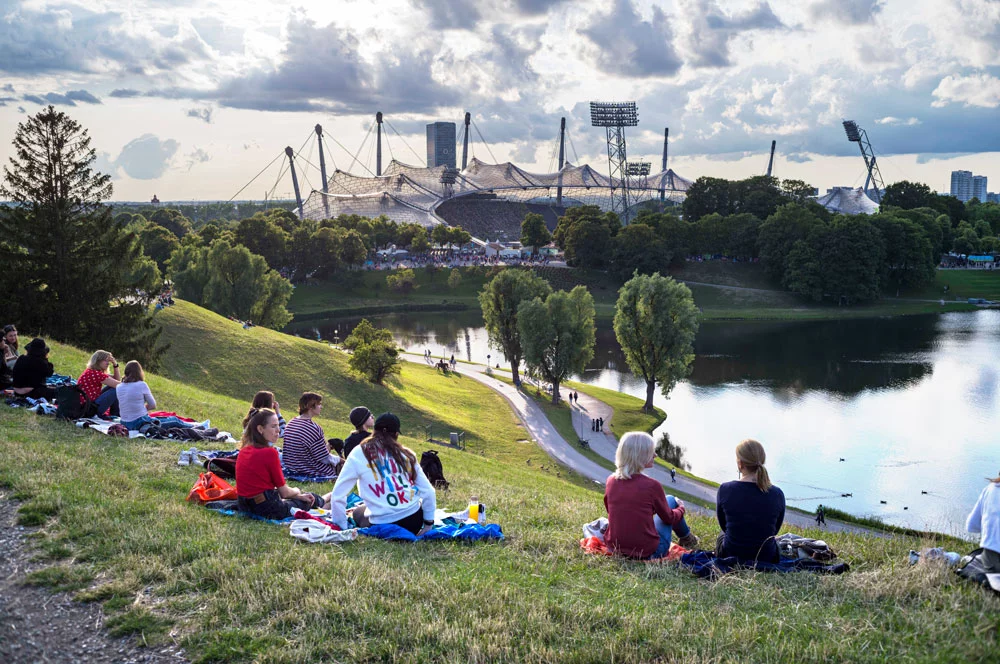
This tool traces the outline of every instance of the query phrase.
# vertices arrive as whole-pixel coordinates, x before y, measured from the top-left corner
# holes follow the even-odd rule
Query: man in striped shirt
[[[299,415],[287,423],[284,432],[282,462],[286,472],[290,474],[316,476],[335,476],[342,462],[341,458],[330,451],[323,429],[312,419],[318,416],[322,408],[322,397],[316,393],[306,392],[301,397],[299,403]]]

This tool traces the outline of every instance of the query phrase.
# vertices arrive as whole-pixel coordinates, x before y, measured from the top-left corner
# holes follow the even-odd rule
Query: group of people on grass
[[[284,421],[272,392],[258,392],[244,421],[244,430],[236,464],[238,507],[240,511],[264,518],[282,520],[298,511],[324,507],[330,511],[332,521],[345,530],[351,517],[359,528],[377,524],[395,524],[419,536],[433,526],[436,507],[436,493],[417,460],[415,453],[398,442],[402,424],[397,416],[388,412],[376,417],[363,405],[352,409],[349,417],[355,429],[341,445],[339,439],[327,440],[321,426],[312,420],[322,411],[322,396],[308,391],[299,398],[299,415],[282,426]],[[324,496],[288,486],[281,464],[291,474],[320,474],[325,471],[335,471],[337,476],[332,490]],[[356,487],[362,503],[347,510],[347,498]],[[284,438],[281,458],[275,446],[280,438]]]

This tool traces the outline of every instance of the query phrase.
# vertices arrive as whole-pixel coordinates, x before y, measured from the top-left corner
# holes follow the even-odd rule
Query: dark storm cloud
[[[681,61],[674,50],[672,33],[667,15],[657,6],[653,6],[651,20],[643,20],[630,0],[615,0],[609,13],[595,13],[582,33],[593,43],[595,64],[602,72],[630,77],[672,76],[680,69]]]
[[[726,67],[731,65],[729,50],[730,41],[740,33],[753,30],[771,30],[785,27],[772,10],[768,2],[761,2],[746,11],[727,14],[722,11],[715,0],[696,0],[687,7],[686,12],[691,20],[691,32],[688,38],[688,47],[695,56],[691,64],[700,67]]]

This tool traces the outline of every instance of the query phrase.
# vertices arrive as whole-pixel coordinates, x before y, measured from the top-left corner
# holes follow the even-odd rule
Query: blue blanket
[[[421,541],[475,541],[491,539],[500,540],[505,539],[499,524],[468,524],[436,526],[423,535],[418,537],[402,527],[392,524],[384,524],[382,525],[374,525],[359,530],[360,534],[387,540],[406,541],[412,542]]]
[[[290,473],[283,467],[282,470],[286,480],[293,481],[311,483],[328,483],[335,482],[337,478],[337,475],[322,476],[315,476]]]
[[[690,568],[693,573],[702,578],[716,579],[723,575],[739,569],[750,569],[761,571],[784,573],[789,572],[804,571],[825,574],[840,574],[849,570],[848,563],[840,563],[829,565],[810,559],[788,559],[782,558],[779,563],[772,563],[756,561],[744,561],[734,557],[717,558],[712,553],[705,551],[694,551],[681,556],[680,565]]]

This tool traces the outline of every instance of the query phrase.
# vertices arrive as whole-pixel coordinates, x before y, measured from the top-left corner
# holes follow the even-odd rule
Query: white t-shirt
[[[156,403],[147,384],[143,381],[128,383],[120,383],[116,388],[121,422],[128,422],[133,421],[147,415],[147,407],[155,409]]]
[[[980,546],[1000,553],[1000,484],[991,481],[982,491],[973,509],[967,519],[966,528],[969,532],[981,534]]]
[[[422,507],[425,521],[433,521],[436,508],[436,493],[419,464],[415,464],[415,481],[411,482],[409,468],[400,468],[392,458],[381,454],[373,464],[368,461],[360,444],[349,455],[333,488],[330,508],[332,517],[341,528],[347,528],[346,499],[356,484],[360,498],[364,501],[370,519],[373,524],[393,523],[410,515]]]

